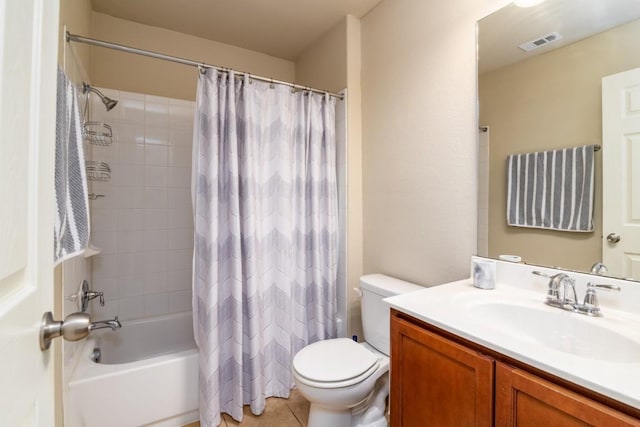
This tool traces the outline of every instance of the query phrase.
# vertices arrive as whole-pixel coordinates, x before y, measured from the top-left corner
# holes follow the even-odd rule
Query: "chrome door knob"
[[[620,235],[619,235],[615,233],[609,233],[606,238],[608,242],[613,244],[618,243],[621,239]]]

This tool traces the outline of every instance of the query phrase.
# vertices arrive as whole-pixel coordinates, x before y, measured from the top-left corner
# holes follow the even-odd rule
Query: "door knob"
[[[619,242],[621,238],[620,235],[619,235],[615,233],[609,233],[606,238],[608,242],[614,244]]]
[[[42,318],[39,337],[41,351],[49,349],[52,340],[57,337],[61,336],[68,341],[78,341],[89,335],[91,323],[89,313],[73,313],[69,315],[62,321],[55,321],[51,312],[45,312]]]

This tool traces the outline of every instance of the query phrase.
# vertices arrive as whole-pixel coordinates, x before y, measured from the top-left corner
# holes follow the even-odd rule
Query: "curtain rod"
[[[233,71],[240,75],[247,75],[253,79],[270,83],[288,86],[297,89],[306,90],[322,94],[327,94],[342,100],[343,95],[299,85],[292,83],[264,77],[251,74],[226,68],[195,61],[188,59],[167,55],[160,53],[95,39],[73,34],[66,31],[66,42],[77,42],[120,51],[133,54],[140,55],[190,66],[196,67],[200,69],[206,68],[213,69],[223,72]]]

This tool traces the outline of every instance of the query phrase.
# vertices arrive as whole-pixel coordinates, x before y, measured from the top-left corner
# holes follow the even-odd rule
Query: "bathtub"
[[[68,384],[65,414],[65,427],[122,427],[150,425],[161,427],[175,427],[198,420],[198,357],[193,336],[191,311],[148,319],[122,322],[122,328],[113,333],[110,329],[93,331],[85,342],[77,365]],[[95,363],[92,359],[96,348],[100,349],[101,363]]]

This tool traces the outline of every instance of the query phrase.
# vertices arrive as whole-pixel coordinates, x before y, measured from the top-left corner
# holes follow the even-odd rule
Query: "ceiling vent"
[[[562,37],[558,32],[553,32],[532,41],[527,42],[520,45],[519,44],[519,48],[527,52],[534,50],[552,43],[562,39]]]

